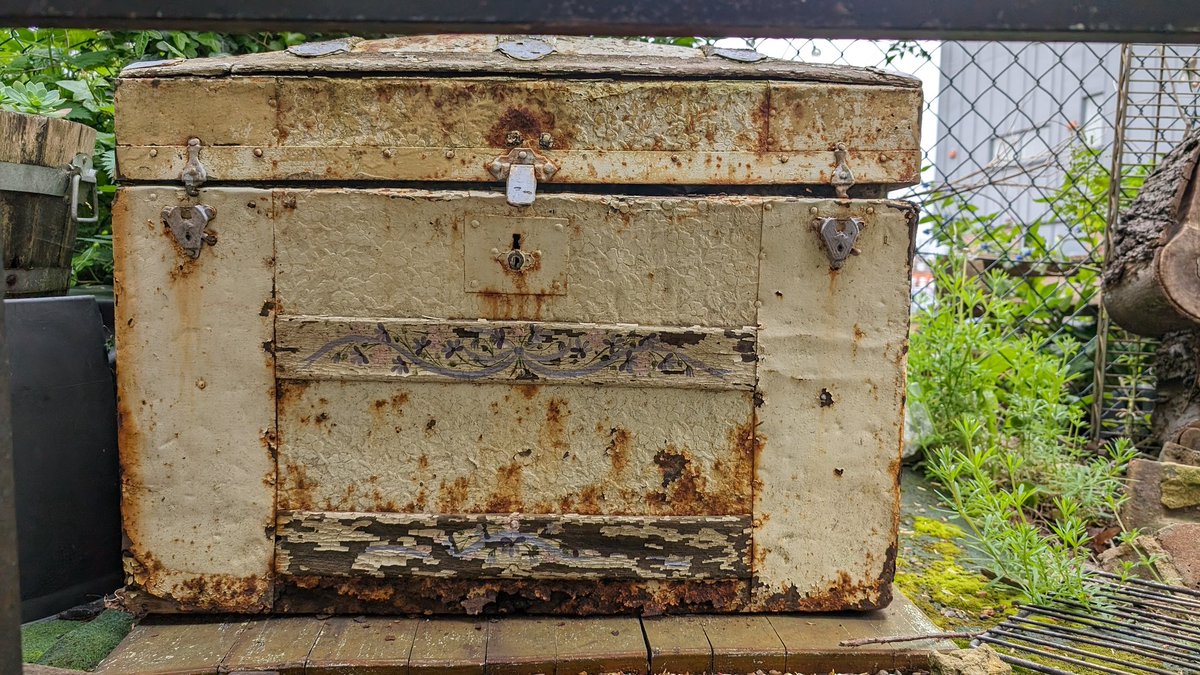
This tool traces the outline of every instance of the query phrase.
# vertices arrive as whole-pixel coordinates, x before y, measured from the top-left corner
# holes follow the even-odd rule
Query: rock
[[[1168,442],[1164,444],[1159,456],[1160,462],[1168,462],[1196,467],[1200,467],[1200,450],[1196,449],[1178,443]],[[1200,431],[1200,430],[1188,430],[1191,431]]]
[[[1183,585],[1182,576],[1172,563],[1171,557],[1164,549],[1155,536],[1144,535],[1137,538],[1132,544],[1128,542],[1102,552],[1097,558],[1101,568],[1110,573],[1119,575],[1124,572],[1127,563],[1134,564],[1143,563],[1132,568],[1128,573],[1133,577],[1176,585]],[[1144,563],[1148,559],[1155,559],[1151,570]]]
[[[1168,558],[1179,580],[1173,582],[1193,588],[1200,588],[1200,524],[1192,523],[1179,523],[1166,527],[1154,537],[1160,545],[1164,555]]]
[[[1012,672],[1011,667],[1002,661],[991,647],[985,645],[980,647],[946,652],[932,652],[930,660],[931,668],[933,675],[1004,675]]]
[[[1160,500],[1163,506],[1169,509],[1181,509],[1200,505],[1200,467],[1169,463],[1165,463],[1160,490]]]
[[[1151,531],[1156,531],[1170,524],[1178,522],[1200,522],[1200,506],[1169,508],[1164,504],[1163,483],[1170,479],[1176,479],[1172,487],[1173,495],[1166,500],[1173,504],[1189,500],[1187,485],[1192,476],[1182,478],[1179,469],[1196,471],[1200,468],[1171,463],[1142,459],[1136,459],[1129,463],[1127,487],[1129,497],[1122,509],[1122,520],[1127,527]]]

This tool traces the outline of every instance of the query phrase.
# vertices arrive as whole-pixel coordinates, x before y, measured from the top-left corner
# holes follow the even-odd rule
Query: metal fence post
[[[9,383],[9,363],[7,354],[3,301],[0,293],[0,675],[21,673],[20,644],[20,600],[18,568],[13,459],[11,428],[11,407]],[[4,276],[2,258],[0,256],[0,277]]]

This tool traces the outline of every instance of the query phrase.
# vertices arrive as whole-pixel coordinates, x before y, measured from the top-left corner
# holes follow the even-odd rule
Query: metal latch
[[[823,217],[814,220],[820,235],[825,245],[827,254],[830,260],[830,267],[835,270],[840,269],[848,257],[858,253],[854,246],[865,225],[863,219],[851,217],[847,218]]]
[[[514,148],[507,153],[496,158],[488,166],[489,172],[495,177],[506,181],[506,196],[508,203],[514,206],[527,206],[535,201],[538,180],[549,180],[559,168],[549,160],[526,148]]]
[[[207,173],[199,158],[201,147],[201,141],[197,138],[190,138],[187,144],[187,160],[180,176],[188,196],[198,196],[200,186],[204,184],[207,178]]]
[[[848,199],[848,189],[855,184],[855,177],[853,172],[849,167],[847,159],[848,154],[846,145],[843,143],[838,143],[834,151],[834,156],[836,164],[830,183],[834,187],[836,196],[842,199]]]
[[[214,245],[218,242],[215,234],[205,232],[206,225],[214,218],[216,213],[213,207],[203,204],[191,206],[177,206],[164,208],[161,214],[163,221],[170,230],[175,240],[184,251],[193,259],[198,258],[203,244]]]

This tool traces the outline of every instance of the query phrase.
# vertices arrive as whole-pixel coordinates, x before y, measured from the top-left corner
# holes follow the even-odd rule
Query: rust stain
[[[492,513],[508,513],[522,511],[522,474],[523,468],[520,463],[514,462],[500,467],[496,471],[495,486],[485,505],[484,511]]]
[[[520,133],[523,145],[536,148],[540,135],[544,132],[549,133],[553,136],[555,149],[567,149],[569,138],[562,131],[556,130],[556,122],[554,114],[544,110],[521,106],[515,106],[509,108],[502,113],[497,121],[486,134],[485,139],[489,145],[499,148],[509,147],[508,134],[513,131]]]
[[[307,476],[306,466],[301,465],[285,464],[280,473],[281,482],[278,499],[278,509],[283,510],[312,510],[316,503],[314,493],[318,486],[316,482]]]
[[[661,488],[645,495],[648,513],[655,515],[733,515],[751,513],[754,467],[756,449],[762,445],[762,439],[755,434],[755,423],[752,419],[730,430],[728,440],[730,453],[714,460],[710,471],[705,472],[686,448],[682,449],[669,445],[659,450],[653,458],[662,477]]]
[[[751,111],[752,127],[757,131],[756,138],[755,152],[760,155],[770,152],[773,141],[771,137],[770,123],[771,113],[771,90],[769,86],[765,91],[757,107]]]
[[[748,606],[749,586],[747,580],[641,581],[615,580],[493,580],[429,578],[379,579],[368,577],[349,579],[333,579],[310,576],[285,576],[276,585],[278,592],[274,610],[283,613],[327,613],[497,615],[530,613],[578,616],[600,614],[638,614],[650,616],[666,613],[716,613],[742,611]]]
[[[475,294],[481,301],[480,306],[481,318],[496,320],[508,319],[513,320],[538,320],[542,319],[543,307],[546,301],[555,296],[536,294],[516,294],[485,291]]]
[[[533,384],[520,384],[515,386],[515,389],[527,400],[531,400],[537,396],[540,390],[540,386]]]
[[[631,437],[628,431],[619,427],[613,427],[610,431],[610,440],[605,450],[605,454],[609,459],[613,473],[619,476],[627,470],[631,448]]]
[[[444,480],[440,485],[436,504],[439,512],[452,514],[462,512],[469,495],[469,480],[465,477],[458,477],[448,484]]]

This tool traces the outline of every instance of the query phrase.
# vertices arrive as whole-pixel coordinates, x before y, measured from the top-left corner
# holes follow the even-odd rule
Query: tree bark
[[[1148,177],[1134,202],[1114,226],[1111,251],[1103,275],[1105,305],[1112,319],[1132,333],[1158,337],[1169,332],[1200,329],[1200,269],[1197,264],[1200,253],[1200,192],[1197,188],[1197,159],[1200,155],[1200,127],[1166,155]]]

